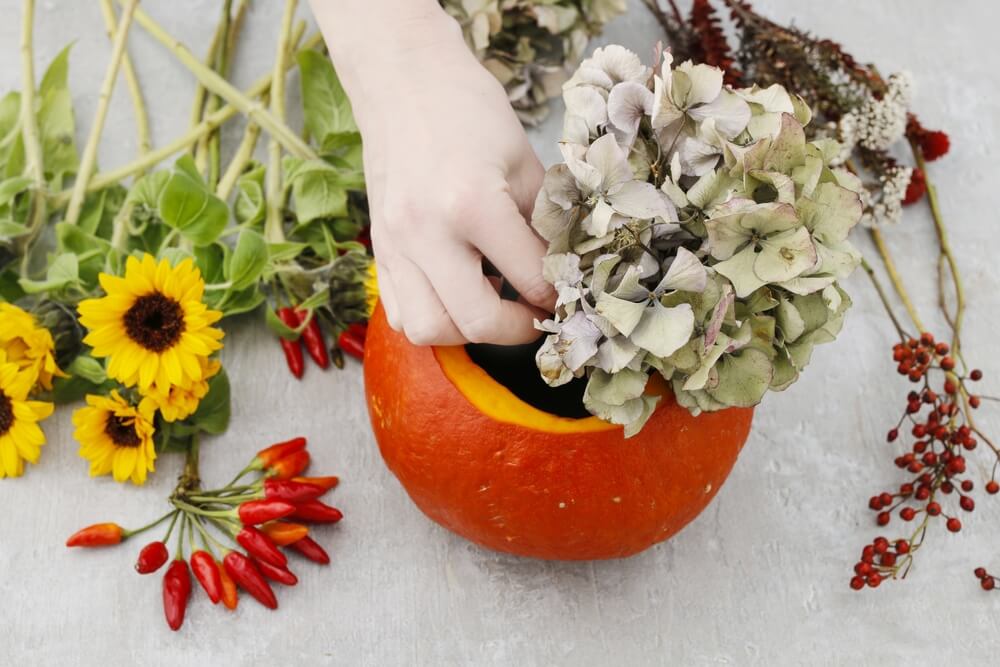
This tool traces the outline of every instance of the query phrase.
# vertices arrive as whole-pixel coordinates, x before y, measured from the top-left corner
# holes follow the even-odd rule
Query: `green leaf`
[[[159,196],[158,205],[159,214],[164,223],[180,231],[182,235],[196,245],[208,245],[216,240],[228,224],[229,210],[227,204],[207,190],[206,186],[180,168],[171,174]]]
[[[79,354],[66,370],[70,375],[82,378],[95,385],[103,384],[108,378],[103,364],[99,362],[88,354]]]
[[[260,164],[243,174],[237,181],[238,189],[233,209],[236,219],[241,225],[255,225],[262,222],[266,216],[266,204],[264,192],[264,184],[265,168]]]
[[[184,173],[191,177],[194,180],[203,185],[205,184],[204,179],[199,171],[191,154],[189,153],[177,159],[174,165],[175,169]]]
[[[358,131],[348,98],[328,57],[320,52],[308,50],[300,53],[297,59],[299,64],[305,124],[310,134],[322,143],[329,134]]]
[[[255,284],[241,291],[227,291],[217,307],[223,312],[224,317],[229,317],[235,315],[252,311],[265,301],[265,296]]]
[[[275,264],[294,259],[309,245],[304,243],[286,242],[268,244],[268,254],[270,263]]]
[[[79,281],[79,267],[77,255],[69,253],[59,255],[50,263],[45,280],[37,281],[22,278],[19,283],[24,291],[28,294],[37,294],[43,292],[51,292],[60,290]]]
[[[238,291],[246,288],[258,282],[262,273],[268,264],[268,249],[263,237],[258,233],[249,229],[243,229],[240,233],[237,243],[227,267],[226,279],[231,283],[231,289]]]
[[[104,239],[85,231],[79,226],[60,222],[55,225],[58,252],[63,253],[69,253],[76,256],[79,264],[79,274],[80,280],[86,289],[96,288],[99,274],[104,268],[109,255],[112,251],[110,243]]]
[[[110,381],[100,384],[93,383],[81,376],[72,375],[68,378],[57,377],[53,379],[53,389],[51,393],[51,398],[55,403],[60,405],[75,402],[82,399],[88,394],[103,394],[115,387],[115,383]]]
[[[202,274],[203,278],[207,284],[220,283],[225,282],[225,266],[228,262],[229,250],[228,246],[219,242],[194,248],[195,262]]]
[[[83,230],[109,240],[113,231],[113,225],[114,219],[122,206],[127,194],[127,190],[118,184],[95,193],[89,193],[85,198],[78,224]]]
[[[29,188],[33,182],[31,178],[24,176],[18,176],[7,179],[0,183],[0,206],[4,206],[12,202],[15,196]]]
[[[43,154],[42,158],[46,173],[52,176],[59,183],[63,176],[76,171],[79,161],[75,140],[75,120],[73,111],[71,94],[68,85],[68,58],[71,44],[63,49],[51,63],[43,76],[39,89],[40,104],[38,114],[38,125]]]
[[[0,162],[5,162],[16,138],[20,136],[20,128],[19,123],[21,102],[19,93],[15,91],[7,93],[0,101]]]
[[[176,266],[183,261],[188,259],[192,259],[193,257],[192,253],[185,249],[178,247],[168,247],[163,249],[157,254],[158,259],[166,259],[171,266]]]
[[[23,224],[7,220],[0,220],[0,240],[8,241],[23,235],[28,232],[28,228]]]
[[[298,340],[301,331],[287,326],[278,316],[273,307],[269,304],[266,309],[265,316],[265,321],[269,328],[270,328],[281,337],[287,340]]]
[[[15,270],[11,269],[0,272],[0,300],[6,301],[13,304],[26,295],[19,283],[19,273]]]
[[[129,191],[126,201],[137,205],[141,205],[151,210],[157,209],[160,196],[170,177],[170,171],[161,170],[147,174],[135,182]]]
[[[203,432],[214,435],[223,433],[228,427],[231,415],[230,394],[230,384],[224,368],[215,376],[209,380],[209,391],[201,401],[196,411],[188,420]]]

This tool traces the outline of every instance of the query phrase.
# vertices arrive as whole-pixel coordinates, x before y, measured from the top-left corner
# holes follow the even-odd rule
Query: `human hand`
[[[364,59],[354,53],[338,59],[330,34],[331,51],[349,93],[364,142],[364,159],[381,300],[391,325],[417,344],[460,344],[471,342],[514,344],[531,341],[539,335],[532,325],[535,318],[544,319],[555,303],[555,292],[542,276],[543,243],[527,224],[544,172],[500,84],[469,52],[454,21],[441,11],[439,17],[431,12],[413,35],[400,36],[394,45]],[[499,298],[496,281],[484,276],[483,257],[490,262],[521,295],[519,302]]]

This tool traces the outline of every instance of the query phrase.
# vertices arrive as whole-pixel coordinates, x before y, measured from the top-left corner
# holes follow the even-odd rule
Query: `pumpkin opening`
[[[586,378],[576,378],[564,385],[557,387],[550,387],[542,380],[535,362],[535,354],[545,340],[543,336],[536,341],[525,345],[507,346],[484,344],[471,344],[464,346],[471,361],[482,369],[494,380],[506,388],[518,398],[529,405],[548,414],[571,419],[580,419],[591,417],[583,405],[583,394],[587,383]]]

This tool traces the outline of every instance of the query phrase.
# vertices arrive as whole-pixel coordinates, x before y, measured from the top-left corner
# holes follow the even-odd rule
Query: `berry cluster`
[[[974,571],[975,576],[980,580],[980,584],[983,589],[987,591],[996,590],[1000,590],[997,588],[1000,583],[1000,579],[990,574],[982,567],[977,567]]]
[[[876,587],[886,578],[904,577],[912,563],[914,552],[922,545],[931,518],[942,517],[949,532],[958,533],[963,527],[956,510],[971,512],[975,509],[975,502],[971,495],[975,488],[973,480],[966,477],[967,466],[966,455],[976,449],[982,435],[969,419],[969,412],[979,406],[981,399],[969,391],[968,383],[982,379],[982,371],[976,370],[960,375],[948,344],[936,341],[929,332],[899,343],[893,347],[893,359],[898,363],[897,372],[921,388],[910,391],[900,421],[886,435],[890,444],[898,440],[905,425],[913,439],[908,451],[895,459],[896,466],[913,476],[901,483],[896,492],[887,490],[869,498],[869,508],[876,512],[876,522],[880,527],[889,525],[895,513],[904,523],[917,522],[912,535],[892,541],[882,536],[865,546],[850,583],[852,588]],[[995,464],[992,477],[984,488],[991,496],[999,491]],[[950,511],[941,505],[950,497],[957,498],[957,507]]]

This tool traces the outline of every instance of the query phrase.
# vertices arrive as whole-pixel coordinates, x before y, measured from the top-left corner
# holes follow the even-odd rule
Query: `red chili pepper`
[[[138,573],[143,574],[149,574],[156,571],[165,564],[169,557],[168,551],[166,545],[161,541],[154,541],[143,547],[138,556],[135,568]]]
[[[238,508],[237,513],[242,523],[247,526],[255,525],[282,518],[291,515],[296,509],[294,505],[285,501],[264,499],[244,502]]]
[[[338,338],[337,345],[343,352],[360,360],[363,360],[365,343],[367,328],[361,324],[351,324],[349,328],[341,333]]]
[[[344,517],[339,509],[330,506],[318,500],[309,500],[297,505],[294,512],[291,516],[306,522],[321,523],[335,523],[340,521]]]
[[[281,521],[273,521],[262,525],[260,529],[276,546],[286,546],[307,536],[309,531],[308,527],[297,523]]]
[[[217,604],[222,598],[223,586],[218,565],[210,554],[202,550],[198,550],[191,554],[190,559],[191,568],[196,578],[212,603]]]
[[[296,310],[295,313],[300,325],[308,318],[308,322],[302,332],[301,336],[301,340],[307,352],[317,365],[323,369],[329,368],[330,361],[323,335],[317,319],[314,315],[305,310]]]
[[[319,486],[308,483],[289,480],[266,479],[264,483],[265,498],[269,499],[280,500],[291,503],[296,503],[317,498],[325,493],[325,489]]]
[[[311,458],[307,451],[303,450],[291,454],[277,461],[268,468],[268,475],[274,479],[281,480],[286,480],[298,476],[308,468]]]
[[[84,528],[73,534],[66,542],[66,547],[92,547],[117,545],[127,538],[126,531],[120,526],[111,522],[95,524]]]
[[[191,581],[187,564],[183,559],[177,558],[170,564],[163,580],[163,600],[165,616],[169,627],[176,632],[183,624],[185,613],[191,590]]]
[[[300,540],[288,546],[293,549],[308,559],[323,565],[328,564],[330,560],[328,553],[316,542],[309,537],[305,537]]]
[[[278,605],[276,598],[270,586],[253,563],[241,553],[231,550],[224,558],[224,566],[227,572],[236,583],[266,607],[270,609],[276,609]]]
[[[304,371],[304,361],[301,338],[297,340],[289,340],[283,337],[279,337],[280,343],[286,358],[286,362],[291,373],[297,378],[302,378]],[[298,318],[292,308],[288,307],[279,308],[277,313],[282,322],[289,327],[295,329],[299,326]]]
[[[293,586],[297,584],[298,580],[294,573],[283,567],[282,568],[276,567],[264,561],[255,559],[254,564],[265,577],[271,580],[287,586]]]
[[[307,445],[307,440],[303,437],[297,437],[286,441],[277,443],[259,451],[251,461],[249,468],[258,470],[266,468],[270,466],[279,460],[291,454],[304,449]]]
[[[282,567],[287,564],[287,559],[265,534],[251,527],[244,527],[236,536],[236,541],[251,555],[260,560]]]
[[[291,481],[299,482],[309,484],[323,488],[324,492],[332,489],[339,484],[339,478],[336,476],[321,476],[319,477],[293,477]]]
[[[216,566],[219,572],[221,584],[221,599],[225,607],[230,610],[236,610],[238,603],[238,594],[236,584],[232,578],[221,563],[216,562]]]

